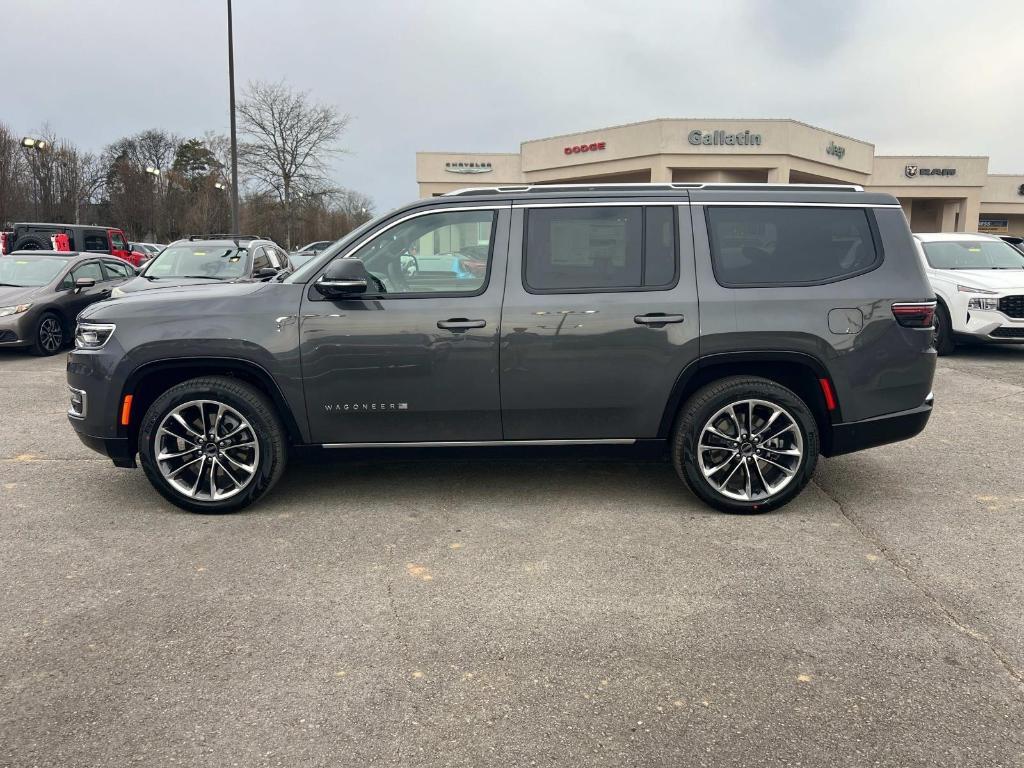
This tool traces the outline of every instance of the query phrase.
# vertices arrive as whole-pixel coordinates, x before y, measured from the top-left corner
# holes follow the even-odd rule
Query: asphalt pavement
[[[139,471],[121,470],[83,447],[65,421],[64,355],[44,360],[8,350],[0,361],[0,766],[986,766],[1022,766],[1024,750],[1024,348],[967,349],[939,362],[934,415],[925,433],[912,441],[821,462],[811,486],[783,511],[751,518],[715,513],[690,496],[665,462],[577,454],[495,456],[360,462],[347,453],[325,462],[293,463],[280,485],[253,510],[226,517],[191,516],[161,500]]]

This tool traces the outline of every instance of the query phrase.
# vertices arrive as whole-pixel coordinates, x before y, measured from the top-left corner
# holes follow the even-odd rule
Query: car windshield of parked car
[[[36,287],[46,285],[53,281],[68,264],[67,259],[57,258],[42,258],[20,259],[15,256],[0,257],[0,285],[23,287]]]
[[[151,260],[142,273],[143,277],[153,280],[173,278],[187,278],[224,280],[245,276],[249,257],[247,248],[237,248],[233,246],[190,244],[184,245],[170,246]]]
[[[1024,255],[1005,242],[993,240],[994,241],[941,241],[924,243],[923,247],[929,264],[933,269],[1024,269]]]

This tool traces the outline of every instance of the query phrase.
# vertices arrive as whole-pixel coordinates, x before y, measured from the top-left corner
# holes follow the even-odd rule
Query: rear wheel
[[[143,419],[139,437],[139,449],[142,466],[149,480],[163,496],[178,506],[194,512],[225,513],[242,509],[263,496],[283,474],[287,456],[285,433],[272,403],[260,392],[248,384],[226,377],[205,377],[184,382],[168,390],[151,405]]]
[[[934,323],[933,338],[933,345],[939,355],[946,355],[950,354],[954,351],[955,346],[949,313],[943,303],[939,302],[936,307]]]
[[[695,494],[714,508],[728,512],[757,513],[779,508],[797,496],[810,479],[818,458],[819,438],[815,419],[806,404],[792,391],[772,381],[758,377],[730,377],[707,385],[692,396],[682,407],[672,440],[672,459],[677,472]]]
[[[31,350],[33,354],[41,356],[50,356],[56,354],[63,348],[65,341],[63,323],[57,315],[51,312],[47,312],[41,315],[37,324],[35,336]]]

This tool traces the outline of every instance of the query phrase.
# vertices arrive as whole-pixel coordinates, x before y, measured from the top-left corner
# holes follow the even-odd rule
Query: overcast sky
[[[807,0],[746,0],[707,2],[636,0],[428,0],[289,0],[234,0],[237,81],[282,79],[354,118],[343,142],[350,153],[336,164],[334,182],[370,194],[380,211],[415,198],[415,151],[517,151],[520,141],[660,117],[789,117],[874,143],[878,153],[989,154],[991,172],[1024,172],[1024,4],[1021,0],[832,2]],[[157,126],[190,137],[228,129],[224,1],[211,0],[46,0],[8,4],[3,17],[0,121],[25,134],[44,124],[86,149],[97,150],[121,136]]]

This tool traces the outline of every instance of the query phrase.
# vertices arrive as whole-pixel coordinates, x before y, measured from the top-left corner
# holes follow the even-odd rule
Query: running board
[[[636,443],[637,439],[570,439],[566,440],[501,440],[479,441],[433,441],[411,442],[375,442],[335,443],[323,444],[322,448],[386,448],[409,447],[487,447],[510,446],[558,446],[581,445],[631,445]]]

